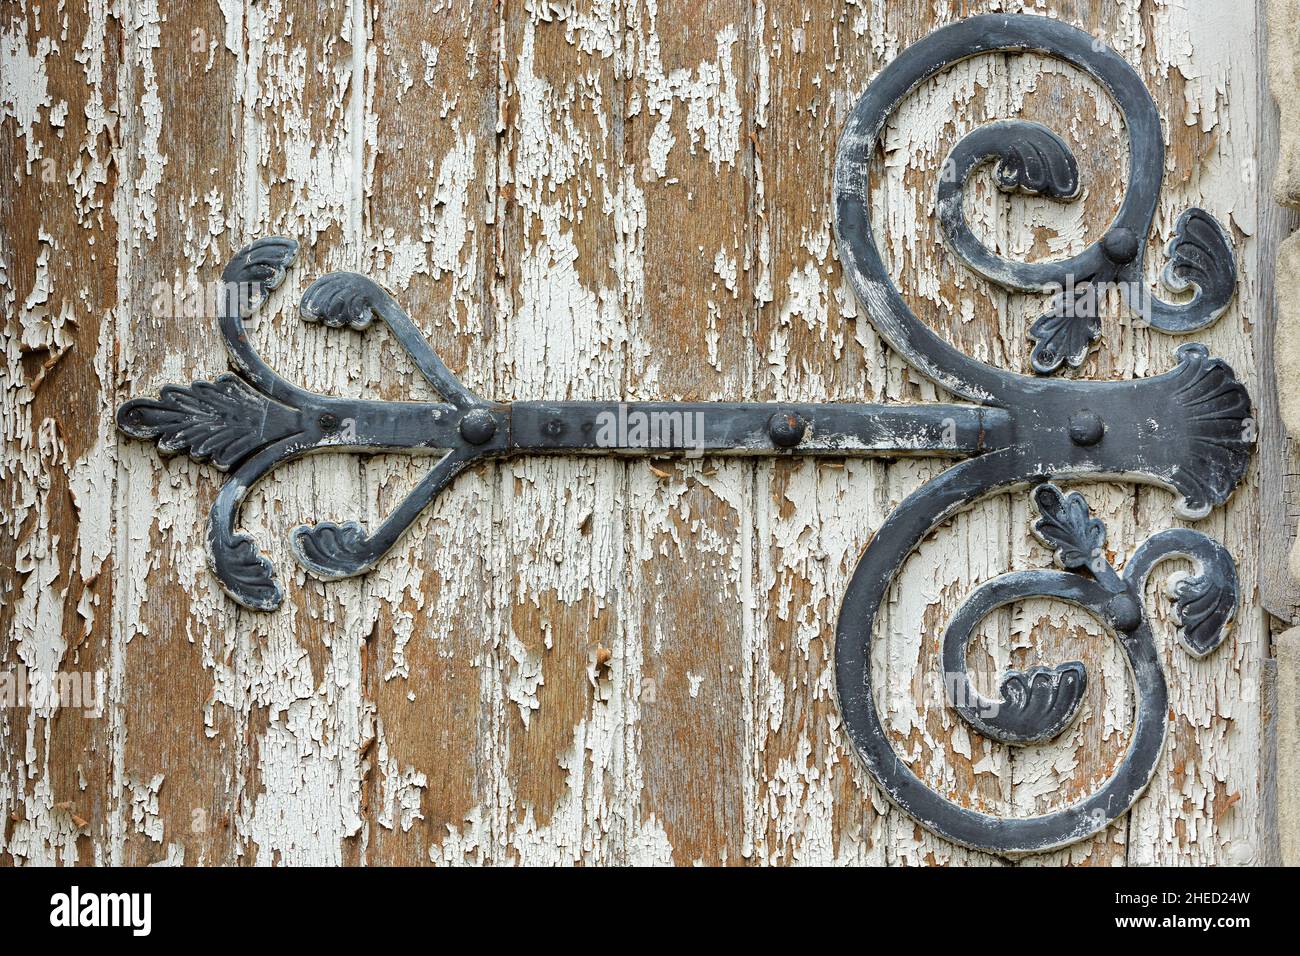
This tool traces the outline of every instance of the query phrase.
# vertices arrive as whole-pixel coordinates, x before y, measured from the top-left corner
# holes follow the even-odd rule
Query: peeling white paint
[[[0,32],[0,121],[11,118],[15,124],[18,135],[25,143],[26,160],[25,173],[32,175],[33,164],[43,156],[42,140],[36,135],[43,109],[47,121],[53,125],[58,110],[66,111],[68,105],[63,101],[56,102],[49,90],[49,79],[46,67],[48,60],[57,50],[54,39],[48,35],[33,37],[29,35],[27,17],[13,17]]]

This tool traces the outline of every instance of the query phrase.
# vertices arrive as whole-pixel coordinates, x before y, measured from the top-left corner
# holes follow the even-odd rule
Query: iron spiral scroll
[[[239,508],[255,481],[288,460],[319,450],[438,454],[426,476],[378,527],[328,520],[298,527],[290,535],[295,561],[316,577],[335,579],[368,573],[461,470],[476,462],[526,454],[573,454],[926,455],[963,459],[907,498],[878,529],[852,574],[836,627],[835,666],[841,714],[855,749],[883,791],[925,827],[956,843],[1004,854],[1037,852],[1086,838],[1126,812],[1145,788],[1159,761],[1167,722],[1167,690],[1143,598],[1146,578],[1166,557],[1190,558],[1195,570],[1173,589],[1182,646],[1197,657],[1211,653],[1228,634],[1238,601],[1237,569],[1225,548],[1200,532],[1183,528],[1154,533],[1119,570],[1104,559],[1104,528],[1078,493],[1063,491],[1058,483],[1101,476],[1154,483],[1175,490],[1179,514],[1198,519],[1225,502],[1246,472],[1253,442],[1250,398],[1229,367],[1198,344],[1182,345],[1172,372],[1140,380],[1104,382],[1051,377],[1079,365],[1100,334],[1095,310],[1079,306],[1104,285],[1116,284],[1156,329],[1178,335],[1206,326],[1228,307],[1237,281],[1231,242],[1214,217],[1196,208],[1181,215],[1166,251],[1165,285],[1193,296],[1186,302],[1137,301],[1163,166],[1163,140],[1156,106],[1132,67],[1088,34],[1057,21],[1028,15],[988,15],[944,27],[906,50],[880,73],[856,106],[841,138],[833,178],[839,260],[871,322],[913,368],[963,401],[946,404],[489,401],[468,390],[442,362],[391,294],[365,275],[336,271],[314,280],[303,293],[299,313],[308,321],[360,333],[382,321],[440,396],[438,403],[343,399],[311,392],[281,377],[258,355],[244,323],[283,282],[300,249],[294,240],[268,236],[241,249],[224,269],[220,330],[236,372],[207,381],[165,386],[157,398],[128,400],[116,413],[121,431],[231,472],[210,513],[207,538],[210,568],[225,591],[242,606],[271,612],[284,600],[277,572],[250,535],[238,530]],[[1051,547],[1061,570],[1009,572],[980,585],[956,612],[942,640],[944,669],[958,677],[950,704],[979,734],[1014,746],[1039,743],[1060,734],[1076,715],[1088,677],[1079,661],[1007,673],[998,700],[981,698],[966,678],[966,647],[981,620],[998,607],[1037,596],[1061,599],[1093,615],[1122,646],[1137,689],[1138,708],[1127,754],[1100,790],[1073,806],[1036,818],[1004,818],[981,814],[942,797],[911,772],[885,735],[869,669],[876,612],[909,554],[950,516],[987,496],[1030,487],[1041,516],[1032,530]],[[1115,220],[1101,239],[1070,260],[1040,263],[1006,262],[984,247],[963,221],[962,192],[966,177],[993,161],[1000,186],[1069,202],[1081,191],[1076,161],[1064,141],[1039,124],[1005,120],[977,129],[955,146],[938,190],[936,216],[950,246],[976,273],[1011,290],[1056,292],[1048,311],[1031,326],[1033,377],[1010,373],[961,354],[912,313],[884,266],[869,220],[869,164],[884,124],[910,90],[966,57],[997,52],[1040,52],[1065,60],[1096,78],[1122,110],[1129,140],[1130,182]],[[602,421],[626,414],[699,416],[703,428],[694,441],[647,445],[603,439]]]
[[[1117,215],[1101,239],[1069,260],[1038,263],[1008,262],[990,252],[969,232],[961,209],[965,179],[985,162],[996,162],[999,186],[1067,201],[1080,193],[1077,163],[1064,141],[1041,124],[1004,120],[975,130],[955,146],[938,193],[936,214],[950,247],[976,272],[1009,290],[1057,292],[1049,311],[1031,325],[1032,367],[1040,377],[1080,363],[1100,332],[1095,310],[1076,307],[1104,283],[1114,283],[1132,299],[1143,286],[1143,256],[1158,198],[1164,153],[1159,114],[1140,78],[1124,59],[1083,31],[1049,18],[991,14],[941,28],[908,49],[883,70],[856,105],[840,141],[835,170],[836,225],[840,262],[873,322],[890,345],[935,383],[970,400],[1010,411],[1015,441],[953,467],[908,497],[877,530],[851,578],[836,630],[836,678],[842,717],[860,758],[892,801],[928,829],[958,844],[1008,855],[1044,851],[1085,839],[1127,812],[1147,786],[1160,758],[1167,724],[1167,687],[1144,602],[1143,586],[1154,566],[1168,557],[1190,558],[1196,570],[1173,590],[1182,648],[1200,658],[1216,649],[1227,636],[1239,600],[1235,564],[1223,546],[1197,531],[1178,529],[1155,534],[1138,548],[1121,574],[1108,565],[1102,550],[1105,531],[1078,493],[1064,494],[1052,480],[1108,476],[1161,484],[1181,495],[1174,508],[1186,517],[1202,517],[1225,502],[1247,469],[1254,434],[1249,395],[1228,366],[1198,344],[1179,347],[1177,368],[1163,376],[1119,384],[1014,375],[963,355],[916,318],[888,274],[873,236],[869,202],[869,164],[885,122],[914,87],[963,60],[983,53],[1042,53],[1065,61],[1096,78],[1121,109],[1129,145],[1129,182]],[[1015,819],[979,813],[944,797],[919,779],[892,747],[877,709],[870,666],[874,619],[905,558],[942,522],[986,496],[1036,483],[1037,535],[1052,547],[1061,570],[1006,573],[980,586],[957,611],[943,638],[944,665],[955,711],[979,733],[1009,745],[1038,743],[1059,735],[1076,715],[1088,675],[1078,661],[1005,675],[999,702],[980,698],[966,676],[966,644],[981,620],[998,607],[1037,596],[1062,600],[1089,612],[1122,645],[1137,692],[1135,723],[1124,759],[1099,789],[1078,803],[1044,815]],[[1178,219],[1162,279],[1173,292],[1196,289],[1191,301],[1175,305],[1156,299],[1147,306],[1151,326],[1175,334],[1210,325],[1227,308],[1237,282],[1228,234],[1208,212],[1192,208]]]

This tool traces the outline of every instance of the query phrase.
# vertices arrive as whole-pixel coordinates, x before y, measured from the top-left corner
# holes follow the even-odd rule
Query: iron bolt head
[[[1139,250],[1139,243],[1138,238],[1132,230],[1124,227],[1116,227],[1108,232],[1102,239],[1102,249],[1107,258],[1117,264],[1123,265],[1133,262],[1137,257]]]
[[[561,418],[555,417],[548,420],[543,424],[542,429],[543,434],[549,438],[557,438],[565,431],[565,423]]]
[[[1107,613],[1116,628],[1123,632],[1130,632],[1134,630],[1141,624],[1142,618],[1141,610],[1138,604],[1129,593],[1121,593],[1110,599],[1106,606]]]
[[[770,438],[775,446],[785,448],[795,447],[802,441],[808,424],[803,417],[793,411],[779,411],[770,418],[768,429]]]
[[[1099,415],[1084,408],[1070,417],[1068,425],[1069,436],[1073,443],[1080,446],[1089,446],[1097,444],[1103,437],[1105,432],[1105,424]]]
[[[323,434],[331,434],[337,430],[340,424],[338,416],[331,412],[326,412],[319,415],[318,424]]]
[[[495,419],[487,409],[477,408],[472,410],[463,417],[459,426],[460,433],[465,440],[474,445],[482,445],[493,437],[497,427]]]

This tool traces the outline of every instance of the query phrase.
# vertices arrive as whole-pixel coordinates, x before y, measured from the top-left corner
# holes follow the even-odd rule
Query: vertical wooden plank
[[[1010,748],[972,735],[947,705],[938,644],[949,619],[975,586],[1005,569],[1009,549],[1007,500],[995,497],[974,507],[938,531],[903,565],[876,625],[880,637],[873,648],[873,670],[883,689],[881,707],[894,745],[921,778],[951,799],[985,812],[1005,813],[1010,795]],[[1004,366],[1012,349],[1003,333],[1008,299],[1002,291],[972,275],[943,242],[933,211],[937,176],[950,150],[969,132],[1006,111],[1006,77],[999,57],[982,57],[959,65],[918,89],[896,112],[885,132],[873,174],[879,186],[872,200],[886,262],[911,308],[964,353]],[[893,809],[884,827],[890,864],[988,864],[997,859],[958,848],[930,834]],[[887,37],[886,60],[953,18],[928,11],[885,8],[873,9],[872,18]],[[947,465],[938,461],[903,461],[889,467],[884,477],[885,515]],[[879,386],[887,400],[931,400],[947,398],[889,353]],[[986,235],[1005,236],[1006,224],[1001,195],[983,178],[968,187],[968,219]],[[993,619],[994,639],[971,662],[975,670],[999,674],[1006,665],[1006,621]]]
[[[752,114],[754,93],[747,46],[753,12],[748,3],[631,3],[628,12],[627,168],[635,172],[644,207],[640,285],[632,291],[628,314],[631,351],[626,392],[632,398],[735,400],[752,393],[755,360],[752,315]],[[630,554],[628,643],[641,658],[641,678],[654,688],[654,703],[643,706],[637,739],[644,782],[638,815],[660,827],[674,863],[738,863],[751,854],[753,711],[746,703],[753,681],[753,466],[746,461],[697,459],[629,467],[628,482]]]
[[[1257,72],[1259,79],[1255,143],[1258,221],[1256,239],[1258,274],[1253,343],[1258,360],[1259,386],[1255,399],[1259,429],[1260,540],[1259,547],[1260,600],[1266,611],[1288,625],[1300,621],[1300,592],[1291,569],[1290,557],[1300,522],[1300,489],[1294,476],[1300,473],[1300,442],[1288,433],[1281,420],[1275,354],[1277,249],[1300,224],[1300,213],[1280,205],[1275,199],[1277,178],[1285,175],[1281,153],[1282,127],[1276,95],[1286,97],[1285,88],[1274,91],[1270,83],[1284,80],[1285,70],[1271,78],[1268,63],[1270,42],[1285,45],[1286,39],[1269,37],[1278,28],[1269,21],[1268,10],[1279,6],[1260,0],[1255,6]]]
[[[489,773],[491,706],[485,693],[491,635],[495,629],[493,524],[499,468],[488,466],[461,475],[365,582],[370,638],[362,654],[365,697],[362,815],[366,822],[365,862],[386,865],[479,860],[483,852],[471,824],[493,800]],[[441,356],[472,390],[495,398],[490,265],[494,239],[498,30],[494,3],[430,5],[386,0],[371,7],[367,62],[374,78],[367,105],[366,273],[385,283]],[[363,377],[370,392],[387,399],[438,398],[390,336],[379,330],[367,339]],[[371,525],[395,507],[435,459],[377,455],[365,462],[365,503]]]
[[[884,808],[840,724],[834,684],[834,628],[844,587],[870,535],[884,518],[886,464],[875,461],[791,461],[758,463],[755,490],[756,559],[752,769],[755,858],[764,863],[879,863],[885,860]],[[890,39],[866,10],[838,4],[812,12],[794,4],[758,4],[751,39],[755,96],[752,127],[755,200],[752,280],[756,355],[754,395],[758,399],[812,401],[879,401],[885,396],[887,372],[885,350],[842,279],[833,247],[832,162],[842,124],[868,78],[882,64],[878,53]]]
[[[1228,505],[1197,526],[1225,544],[1237,561],[1243,597],[1231,640],[1207,660],[1194,661],[1174,644],[1167,600],[1148,597],[1160,607],[1164,624],[1160,629],[1173,716],[1161,771],[1130,822],[1129,863],[1247,864],[1263,852],[1256,833],[1259,800],[1260,688],[1263,661],[1269,652],[1266,619],[1259,602],[1255,541],[1259,532],[1258,470],[1253,468]],[[1239,274],[1238,294],[1229,310],[1215,325],[1194,336],[1231,365],[1258,403],[1260,394],[1251,334],[1260,293],[1257,243],[1259,182],[1254,137],[1258,124],[1259,55],[1253,5],[1237,7],[1160,8],[1142,13],[1149,38],[1144,57],[1145,73],[1166,121],[1169,152],[1157,226],[1164,241],[1177,215],[1191,205],[1202,205],[1222,220],[1235,241]],[[1167,493],[1142,490],[1137,509],[1143,533],[1170,524]],[[1172,366],[1173,340],[1155,335],[1149,364],[1153,373]]]
[[[116,174],[110,161],[121,27],[102,3],[73,3],[61,22],[32,3],[7,3],[0,7],[0,165],[5,181],[0,200],[0,300],[5,305],[0,415],[5,450],[0,459],[0,787],[0,861],[11,864],[86,864],[108,862],[110,745],[107,674],[114,603],[112,537],[115,449],[108,417],[115,396],[114,325],[118,230],[111,211]]]
[[[619,505],[623,466],[612,459],[532,458],[507,462],[500,470],[492,559],[500,571],[493,597],[498,609],[491,651],[493,814],[491,832],[493,860],[528,863],[604,862],[622,859],[628,831],[626,815],[617,802],[626,759],[624,735],[631,705],[619,632],[623,552]],[[497,397],[504,399],[592,399],[620,394],[627,335],[622,309],[624,184],[620,169],[621,84],[617,71],[619,8],[613,3],[579,1],[549,5],[507,4],[500,9],[503,48],[499,153],[499,234],[495,263]]]
[[[231,785],[240,718],[221,703],[218,674],[233,652],[235,614],[206,567],[204,527],[221,476],[184,458],[160,459],[154,446],[119,438],[115,588],[120,596],[113,625],[113,861],[136,865],[156,862],[217,863],[233,860],[236,795]],[[119,222],[118,331],[124,386],[119,396],[155,394],[163,384],[213,378],[227,368],[210,291],[239,236],[229,228],[238,212],[239,151],[230,145],[240,141],[239,71],[242,60],[242,19],[236,12],[233,23],[215,8],[173,17],[158,3],[141,2],[124,7],[125,98],[140,107],[124,112],[118,157],[121,173],[114,210]]]
[[[246,503],[244,524],[259,531],[263,547],[285,577],[285,605],[272,615],[240,611],[230,703],[244,718],[236,766],[240,803],[236,823],[241,852],[257,865],[337,864],[354,858],[361,831],[361,751],[364,744],[361,649],[369,633],[362,580],[353,579],[325,584],[305,575],[294,563],[288,547],[288,532],[299,523],[352,518],[368,513],[361,467],[354,456],[313,456],[278,469],[256,487]],[[242,88],[241,227],[245,237],[272,234],[295,236],[302,244],[299,265],[259,324],[254,338],[267,362],[284,376],[315,391],[360,397],[363,347],[354,337],[301,321],[296,308],[300,293],[317,274],[361,266],[366,88],[364,5],[354,0],[286,0],[281,4],[249,4],[245,9],[247,55]]]
[[[323,674],[335,663],[322,652],[327,628],[304,625],[298,617],[340,616],[301,597],[281,538],[307,494],[293,478],[273,478],[253,493],[244,521],[273,556],[287,582],[284,616],[238,614],[204,571],[203,527],[219,476],[182,460],[159,464],[155,449],[133,444],[124,452],[118,515],[123,556],[119,590],[130,598],[115,626],[114,680],[122,720],[113,728],[117,762],[115,854],[125,862],[232,862],[245,854],[264,862],[335,861],[354,793],[326,748],[352,748],[351,734],[322,728],[349,708],[336,706],[334,687],[350,688],[346,676]],[[345,19],[338,8],[313,50],[290,27],[316,21],[316,13],[269,3],[171,18],[153,2],[128,6],[131,96],[143,106],[128,122],[124,151],[130,172],[116,207],[129,232],[122,245],[131,262],[118,279],[125,308],[122,351],[134,394],[153,392],[166,382],[213,376],[226,369],[210,295],[201,294],[237,247],[274,229],[305,240],[302,259],[311,264],[320,251],[312,242],[333,220],[340,231],[352,208],[339,181],[352,165],[347,133],[333,135],[353,65],[330,54]],[[272,365],[288,377],[316,387],[331,372],[324,347],[276,344],[299,331],[282,317],[258,323],[255,339]],[[282,522],[266,522],[262,501],[287,502]],[[151,297],[155,303],[147,322],[131,307]],[[316,468],[294,469],[308,490]],[[336,69],[313,69],[324,58]]]
[[[1009,611],[1011,666],[1019,668],[1079,659],[1086,666],[1090,682],[1077,718],[1063,735],[1042,745],[1012,749],[1012,812],[1021,815],[1046,813],[1085,798],[1120,764],[1131,733],[1134,700],[1124,655],[1119,647],[1090,615],[1055,601],[1029,601]],[[1032,261],[1073,256],[1101,237],[1123,199],[1127,182],[1127,141],[1121,115],[1107,93],[1086,74],[1060,61],[1033,55],[1004,57],[1008,83],[1008,114],[1046,125],[1067,141],[1078,163],[1083,194],[1071,204],[1015,195],[1005,199],[1004,255]],[[1102,339],[1076,376],[1105,380],[1145,376],[1144,357],[1152,333],[1137,327],[1132,316],[1112,298],[1101,311]],[[1073,486],[1086,497],[1094,514],[1106,522],[1111,560],[1117,565],[1148,532],[1135,519],[1137,491],[1130,485],[1089,482]],[[1046,12],[1083,29],[1138,62],[1132,33],[1134,11],[1121,6],[1060,2]],[[1128,824],[1123,822],[1064,850],[1027,859],[1029,865],[1111,865],[1125,860]],[[1047,307],[1043,295],[1012,295],[1004,333],[1011,367],[1030,375],[1028,328]],[[1008,512],[1014,568],[1051,567],[1052,557],[1028,532],[1037,515],[1026,495],[1014,495]],[[1149,249],[1158,260],[1162,245]]]
[[[1286,38],[1276,38],[1276,19],[1269,14],[1277,5],[1260,0],[1256,4],[1256,48],[1260,63],[1255,150],[1259,162],[1256,246],[1257,277],[1253,344],[1258,366],[1257,416],[1259,423],[1259,528],[1258,557],[1260,602],[1267,614],[1286,624],[1300,620],[1300,599],[1289,561],[1300,519],[1300,491],[1293,476],[1300,473],[1300,448],[1281,423],[1275,348],[1277,250],[1300,223],[1300,214],[1277,203],[1279,177],[1286,176],[1281,152],[1282,122],[1276,97],[1286,93],[1273,88],[1278,79],[1270,44],[1286,44]],[[1280,657],[1285,654],[1285,632],[1279,634],[1276,621],[1269,620],[1271,658],[1261,662],[1261,764],[1258,775],[1261,794],[1257,815],[1259,833],[1257,859],[1261,865],[1276,865],[1283,859],[1282,822],[1290,804],[1281,789],[1288,757],[1279,747],[1279,728],[1287,718]]]

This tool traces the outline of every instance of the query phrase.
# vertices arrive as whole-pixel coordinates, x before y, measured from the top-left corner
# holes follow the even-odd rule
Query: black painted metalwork
[[[1007,854],[1041,851],[1087,837],[1127,811],[1150,781],[1166,733],[1167,691],[1143,601],[1145,577],[1164,557],[1186,556],[1197,569],[1173,591],[1183,647],[1200,657],[1224,641],[1239,599],[1235,567],[1225,548],[1198,532],[1180,528],[1152,535],[1119,572],[1104,558],[1104,529],[1078,493],[1064,494],[1054,482],[1111,475],[1173,488],[1179,514],[1198,519],[1225,502],[1246,471],[1253,440],[1250,398],[1229,367],[1200,345],[1183,345],[1171,373],[1133,381],[1101,382],[1044,377],[1067,366],[1078,367],[1099,335],[1098,296],[1110,285],[1157,329],[1179,334],[1206,326],[1227,308],[1237,281],[1231,245],[1219,223],[1199,208],[1182,214],[1167,250],[1166,286],[1195,295],[1177,306],[1148,297],[1142,264],[1163,170],[1163,141],[1156,106],[1132,67],[1088,34],[1052,19],[991,14],[944,27],[907,50],[881,72],[852,112],[836,159],[834,196],[840,262],[873,324],[912,367],[966,402],[922,405],[616,402],[490,402],[471,393],[445,366],[393,298],[372,280],[349,272],[325,275],[308,286],[299,307],[305,320],[361,331],[382,319],[442,399],[438,403],[349,400],[315,394],[286,381],[259,358],[244,323],[283,280],[298,251],[294,240],[268,237],[243,248],[226,267],[220,328],[238,374],[163,389],[159,398],[129,400],[117,412],[122,431],[231,472],[212,509],[207,538],[214,574],[235,601],[255,610],[272,611],[283,599],[274,568],[236,524],[241,502],[254,482],[286,460],[319,450],[437,452],[442,455],[408,497],[373,531],[352,522],[300,526],[291,533],[294,556],[311,573],[332,580],[371,570],[438,493],[472,462],[524,454],[931,455],[966,459],[910,495],[879,528],[852,575],[837,625],[836,668],[842,718],[859,754],[886,794],[927,828],[961,844]],[[943,641],[943,660],[955,711],[980,733],[1005,744],[1030,745],[1054,738],[1073,720],[1087,683],[1080,661],[1007,672],[997,701],[980,696],[966,674],[966,646],[979,622],[998,607],[1041,595],[1072,603],[1098,619],[1126,651],[1138,693],[1136,726],[1124,761],[1098,791],[1078,804],[1040,817],[1008,819],[977,813],[928,788],[893,750],[878,714],[869,664],[876,612],[904,561],[929,532],[985,496],[1031,486],[1042,518],[1033,527],[1064,570],[1005,573],[978,588],[954,616]],[[962,214],[962,187],[978,166],[994,161],[1001,186],[1067,201],[1081,191],[1077,165],[1064,141],[1039,124],[1007,120],[976,129],[954,148],[938,191],[937,216],[948,243],[977,273],[1011,290],[1054,292],[1051,309],[1031,326],[1033,377],[1003,371],[960,353],[913,314],[885,269],[870,222],[868,169],[880,132],[902,99],[920,83],[971,55],[1032,50],[1065,60],[1095,77],[1120,106],[1128,133],[1130,182],[1119,212],[1101,240],[1071,259],[1041,263],[1008,262],[991,253],[969,231]]]

